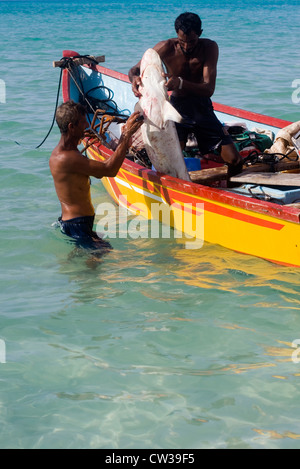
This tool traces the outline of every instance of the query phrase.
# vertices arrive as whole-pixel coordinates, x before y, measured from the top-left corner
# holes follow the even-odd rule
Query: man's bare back
[[[54,181],[56,192],[61,204],[62,212],[62,219],[66,220],[82,216],[90,216],[94,215],[94,208],[91,201],[90,188],[90,179],[88,175],[78,171],[81,166],[80,164],[82,159],[85,158],[78,150],[64,150],[59,144],[52,153],[50,160],[50,168]]]

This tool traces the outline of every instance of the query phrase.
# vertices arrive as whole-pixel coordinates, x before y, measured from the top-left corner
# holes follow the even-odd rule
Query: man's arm
[[[141,83],[140,72],[140,67],[141,61],[139,61],[138,64],[137,64],[130,69],[128,73],[129,80],[131,81],[132,85],[132,90],[134,94],[136,97],[140,97],[141,95],[138,89]]]
[[[129,118],[123,128],[119,143],[114,153],[105,161],[97,161],[84,158],[78,150],[73,152],[73,154],[64,159],[63,163],[65,172],[74,172],[94,177],[99,179],[103,177],[115,177],[117,174],[126,156],[126,153],[130,145],[131,137],[138,129],[142,125],[143,121],[142,119],[136,119],[141,115],[137,112],[134,112]]]
[[[127,151],[130,146],[131,138],[135,132],[139,129],[143,122],[143,119],[138,112],[134,112],[130,117],[124,127],[123,127],[121,136],[119,140],[119,143],[115,151],[112,156],[102,163],[104,167],[100,176],[94,176],[97,177],[115,177],[117,174],[126,156]]]

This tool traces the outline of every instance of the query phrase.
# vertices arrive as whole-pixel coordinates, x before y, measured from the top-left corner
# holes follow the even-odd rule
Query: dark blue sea
[[[217,41],[220,49],[217,84],[214,101],[292,121],[300,120],[299,1],[218,0],[181,2],[177,0],[119,1],[1,1],[0,70],[0,283],[0,448],[30,449],[65,448],[131,449],[135,448],[160,449],[281,449],[300,448],[300,367],[297,348],[300,341],[300,269],[277,266],[260,259],[236,253],[208,243],[198,250],[181,249],[176,240],[117,238],[111,240],[114,250],[95,266],[91,266],[86,254],[75,249],[52,224],[61,215],[48,165],[50,155],[60,136],[56,126],[40,149],[34,149],[45,137],[52,123],[60,72],[51,63],[61,58],[63,49],[72,49],[81,54],[106,55],[106,67],[126,73],[141,57],[144,51],[161,40],[175,35],[174,20],[185,9],[198,13],[203,21],[203,36]],[[92,188],[93,204],[111,202],[100,181],[93,180]]]

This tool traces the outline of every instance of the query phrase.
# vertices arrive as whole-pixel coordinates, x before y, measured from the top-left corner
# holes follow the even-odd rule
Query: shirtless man
[[[86,117],[86,112],[83,106],[70,100],[59,106],[56,113],[56,121],[61,133],[60,141],[51,154],[49,164],[57,195],[61,205],[62,214],[59,220],[61,230],[67,235],[75,239],[84,245],[94,247],[110,246],[93,231],[95,211],[91,201],[90,186],[90,176],[97,178],[116,176],[125,158],[127,149],[129,148],[131,136],[135,133],[142,124],[142,120],[136,120],[140,113],[133,113],[124,125],[118,146],[110,158],[102,162],[91,160],[82,155],[77,147],[88,125]]]
[[[215,149],[219,150],[222,158],[228,165],[229,176],[240,172],[242,167],[242,160],[230,136],[225,133],[222,125],[214,113],[211,98],[215,90],[218,57],[219,53],[217,43],[209,39],[200,38],[202,32],[200,16],[187,12],[180,15],[175,22],[177,37],[160,42],[152,48],[157,51],[166,67],[168,73],[164,75],[167,79],[166,86],[168,91],[172,91],[171,100],[172,104],[190,125],[176,124],[177,129],[182,148],[184,148],[188,134],[192,131],[196,136],[200,152],[205,155]],[[135,96],[140,97],[139,88],[140,83],[140,62],[131,68],[128,74]]]

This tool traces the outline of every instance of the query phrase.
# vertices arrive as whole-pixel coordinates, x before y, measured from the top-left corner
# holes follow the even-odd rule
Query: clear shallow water
[[[182,10],[181,2],[138,2],[128,0],[124,3],[54,2],[0,2],[2,63],[0,77],[6,84],[6,103],[0,103],[1,222],[0,227],[1,284],[0,339],[6,344],[6,363],[0,363],[0,448],[300,448],[299,405],[300,364],[292,362],[293,341],[300,338],[300,274],[298,270],[281,267],[208,244],[198,251],[185,250],[176,240],[154,239],[111,239],[114,250],[95,265],[87,255],[77,251],[51,225],[60,213],[48,166],[49,155],[58,138],[56,127],[40,150],[32,150],[46,135],[53,117],[59,72],[52,68],[52,61],[61,58],[63,49],[73,49],[81,53],[106,54],[106,66],[126,73],[146,48],[173,34],[173,20]],[[214,1],[202,8],[192,1],[186,8],[203,16],[205,35],[219,41],[220,57],[216,101],[294,121],[299,119],[299,106],[291,102],[292,81],[300,77],[296,26],[299,22],[299,6],[294,2],[252,2],[250,15],[246,2],[231,3]],[[92,192],[94,204],[111,201],[100,184],[93,180]]]

